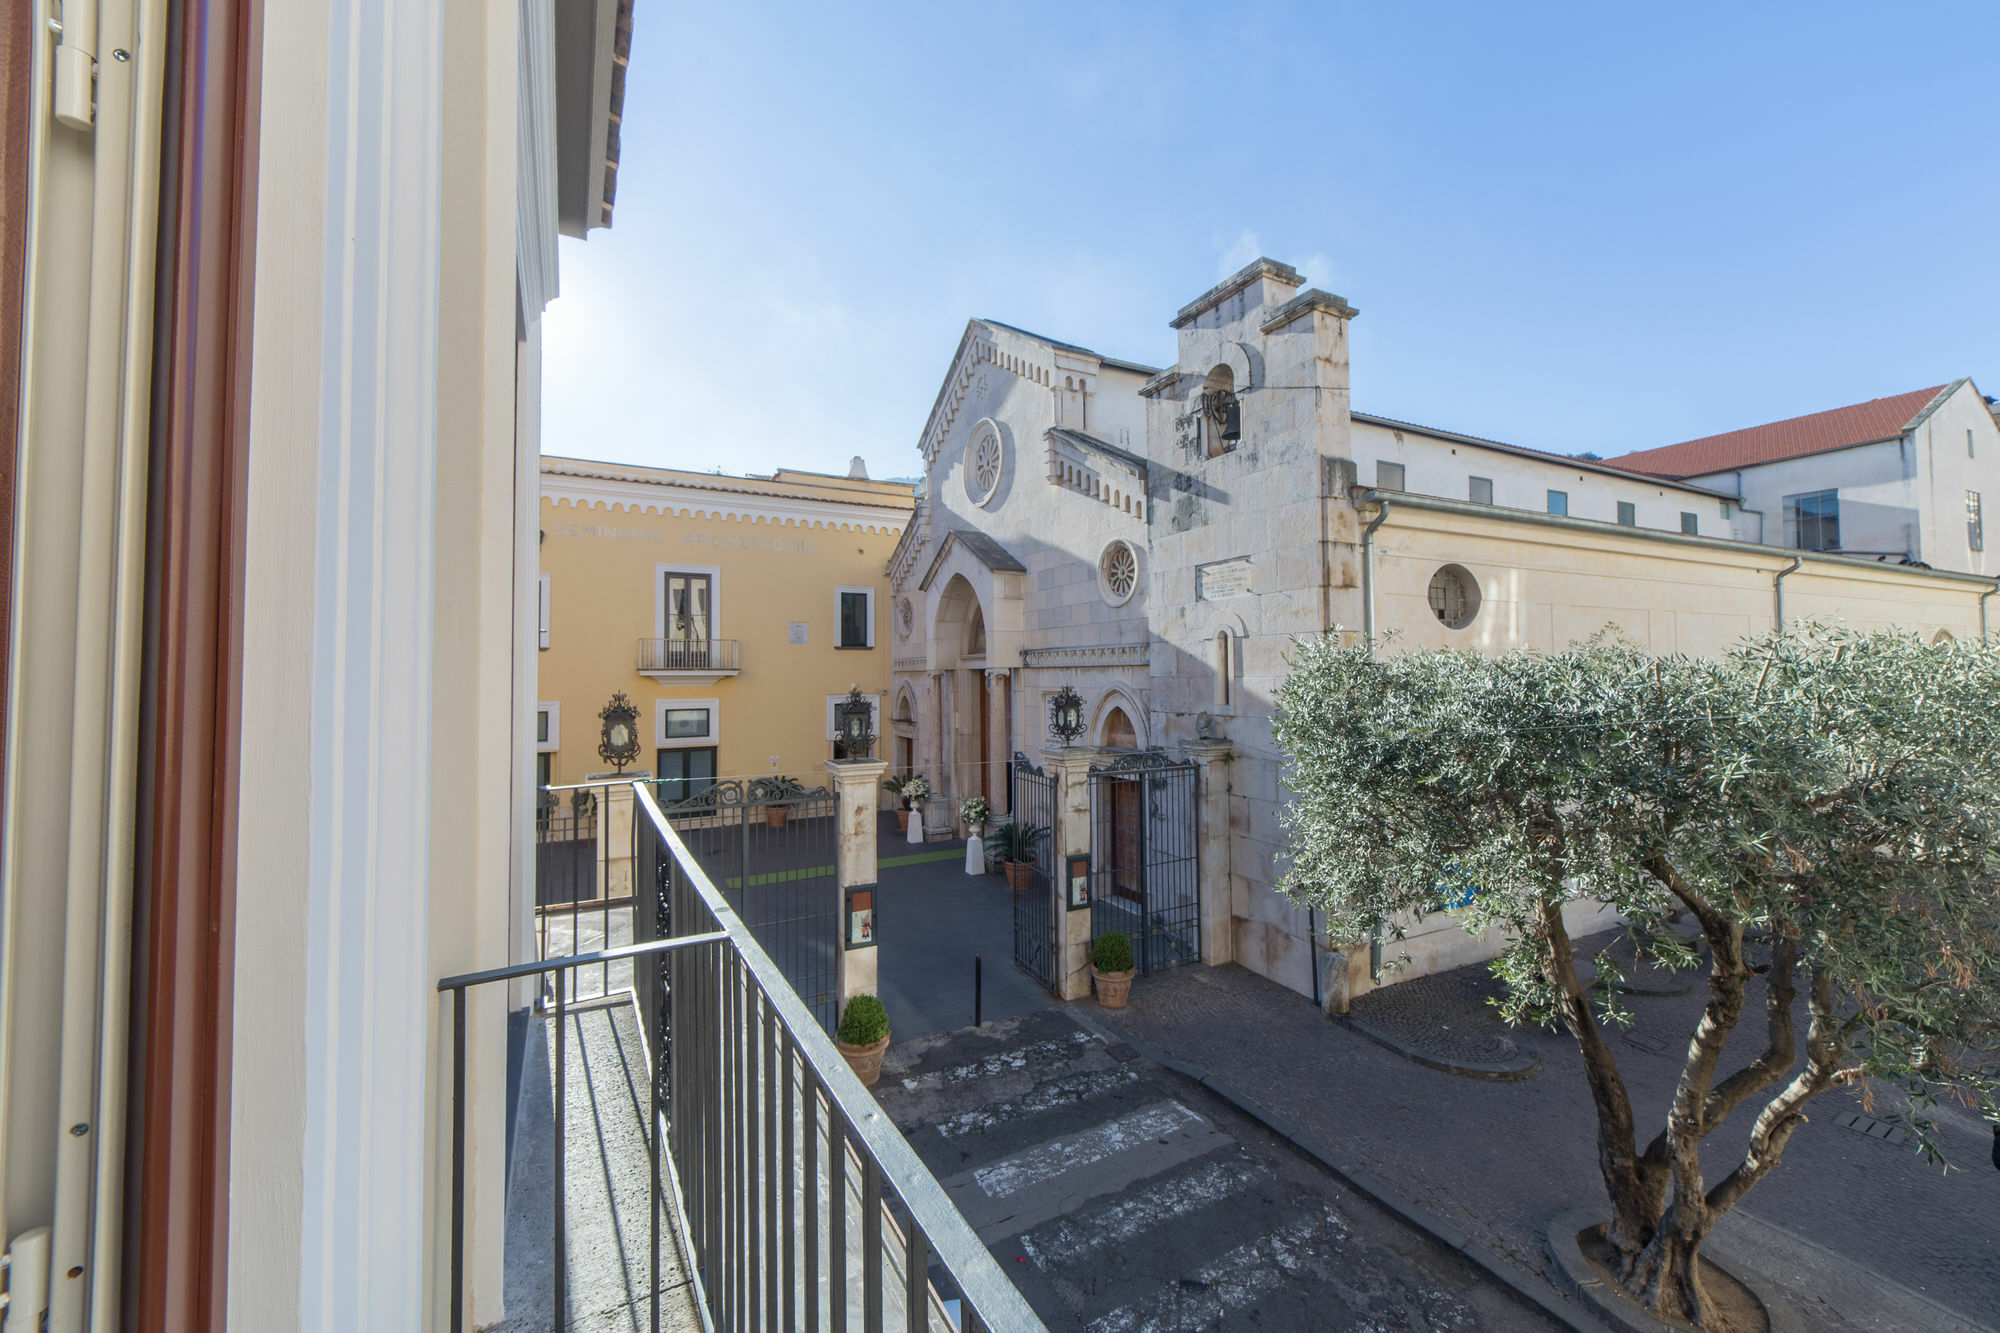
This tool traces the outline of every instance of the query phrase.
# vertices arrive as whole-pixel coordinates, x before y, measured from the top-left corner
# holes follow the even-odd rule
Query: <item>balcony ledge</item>
[[[658,683],[695,687],[712,685],[724,679],[740,675],[740,669],[708,670],[652,670],[642,669],[637,673]]]

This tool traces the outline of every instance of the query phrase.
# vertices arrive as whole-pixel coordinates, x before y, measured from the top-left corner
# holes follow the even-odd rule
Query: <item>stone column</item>
[[[883,759],[826,761],[836,799],[836,888],[841,937],[837,954],[837,993],[841,1013],[849,999],[856,994],[876,994],[878,989],[878,947],[847,948],[846,889],[855,886],[875,886],[877,879],[878,791],[889,766]]]
[[[993,819],[1005,818],[1009,812],[1010,785],[1008,779],[1011,758],[1010,731],[1007,713],[1011,693],[1008,687],[1010,673],[1004,669],[989,669],[986,673],[989,721],[988,736],[990,805]]]
[[[947,671],[939,674],[940,757],[938,767],[929,776],[935,809],[947,810],[957,798],[954,792],[954,777],[958,756],[958,731],[959,727],[956,673]],[[943,825],[956,817],[948,813],[939,816],[936,822]],[[926,819],[926,838],[932,820]]]
[[[1197,765],[1199,783],[1196,799],[1196,841],[1200,896],[1200,932],[1202,961],[1213,966],[1233,961],[1233,888],[1230,825],[1230,785],[1233,745],[1226,739],[1188,742],[1181,747],[1184,754]]]
[[[1049,891],[1055,896],[1051,908],[1056,926],[1055,954],[1058,995],[1065,1000],[1085,999],[1090,993],[1091,914],[1088,907],[1072,911],[1067,908],[1067,857],[1072,854],[1089,854],[1092,850],[1090,767],[1104,753],[1096,747],[1047,748],[1043,752],[1044,767],[1056,780],[1056,817],[1048,845],[1054,860]]]

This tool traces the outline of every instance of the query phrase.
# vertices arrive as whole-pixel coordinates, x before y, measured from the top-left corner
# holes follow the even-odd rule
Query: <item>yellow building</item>
[[[915,507],[913,485],[786,470],[769,477],[736,477],[544,456],[542,463],[537,747],[541,785],[579,782],[611,768],[599,755],[599,711],[620,690],[638,707],[641,753],[637,766],[658,775],[666,801],[694,795],[718,779],[789,776],[817,785],[833,752],[834,705],[856,684],[879,706],[891,676],[886,564]]]

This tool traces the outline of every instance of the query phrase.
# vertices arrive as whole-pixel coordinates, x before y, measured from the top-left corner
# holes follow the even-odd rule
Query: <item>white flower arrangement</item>
[[[912,775],[903,781],[899,794],[912,804],[919,803],[929,798],[931,791],[927,781],[922,775]]]
[[[990,816],[990,804],[984,796],[972,796],[963,801],[959,808],[960,818],[968,825],[979,826],[984,824]]]

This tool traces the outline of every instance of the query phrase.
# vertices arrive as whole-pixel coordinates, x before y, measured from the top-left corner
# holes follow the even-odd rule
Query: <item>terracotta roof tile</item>
[[[1634,453],[1608,460],[1614,466],[1658,476],[1680,479],[1813,454],[1896,437],[1949,385],[1938,385],[1852,405]]]

